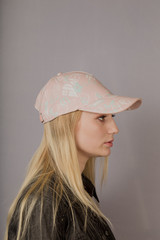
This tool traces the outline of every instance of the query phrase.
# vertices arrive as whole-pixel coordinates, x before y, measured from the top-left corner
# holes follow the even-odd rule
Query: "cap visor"
[[[121,96],[113,95],[107,95],[91,104],[86,105],[79,109],[80,110],[92,112],[99,113],[117,113],[128,110],[133,110],[139,108],[142,103],[142,99],[140,98],[134,98]]]

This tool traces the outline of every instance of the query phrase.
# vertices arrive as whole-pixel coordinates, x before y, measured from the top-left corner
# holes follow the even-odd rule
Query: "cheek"
[[[98,145],[99,140],[102,140],[100,134],[101,136],[100,131],[97,127],[90,124],[91,125],[83,124],[85,125],[81,125],[78,129],[76,135],[76,142],[78,147],[82,148],[86,148],[87,147],[88,149],[89,145],[93,150],[94,145],[96,147],[97,143]]]

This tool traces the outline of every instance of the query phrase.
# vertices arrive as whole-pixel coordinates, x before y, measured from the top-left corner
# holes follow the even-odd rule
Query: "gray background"
[[[42,138],[43,126],[39,121],[38,113],[34,106],[36,96],[44,84],[53,76],[60,72],[76,70],[86,71],[92,73],[100,80],[114,93],[123,96],[142,97],[144,103],[139,109],[118,114],[115,119],[120,130],[119,134],[115,136],[115,140],[109,160],[109,168],[107,181],[101,190],[98,178],[99,172],[97,167],[97,189],[101,203],[101,209],[114,225],[114,234],[118,240],[160,240],[160,212],[159,208],[160,198],[159,184],[160,180],[160,155],[159,151],[160,121],[159,105],[160,101],[159,91],[160,87],[159,79],[160,71],[160,0],[150,0],[44,0],[1,0],[1,50],[1,67],[0,98],[1,107],[0,116],[1,152],[0,171],[0,216],[0,240],[4,233],[6,218],[9,206],[15,197],[24,178],[29,160],[39,145]]]

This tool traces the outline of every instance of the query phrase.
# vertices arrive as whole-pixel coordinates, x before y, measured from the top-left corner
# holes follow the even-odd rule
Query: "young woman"
[[[98,204],[99,200],[96,193],[95,186],[95,160],[97,156],[101,157],[105,160],[101,179],[103,180],[106,174],[108,157],[110,154],[115,134],[117,134],[119,130],[113,118],[115,113],[138,108],[141,104],[142,100],[138,98],[123,97],[114,95],[105,87],[92,75],[88,73],[77,71],[61,73],[50,79],[37,96],[35,107],[39,112],[40,116],[40,120],[44,126],[44,133],[40,145],[30,161],[27,174],[20,190],[9,211],[5,236],[5,240],[38,240],[43,239],[47,240],[56,239],[85,240],[89,239],[93,240],[104,239],[112,240],[115,239],[111,229],[110,222],[101,211]]]

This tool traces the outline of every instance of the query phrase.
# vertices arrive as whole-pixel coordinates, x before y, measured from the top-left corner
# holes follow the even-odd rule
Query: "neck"
[[[80,167],[80,169],[81,173],[82,173],[88,160],[88,157],[87,157],[83,155],[82,157],[82,155],[80,156],[79,154],[78,159]]]

